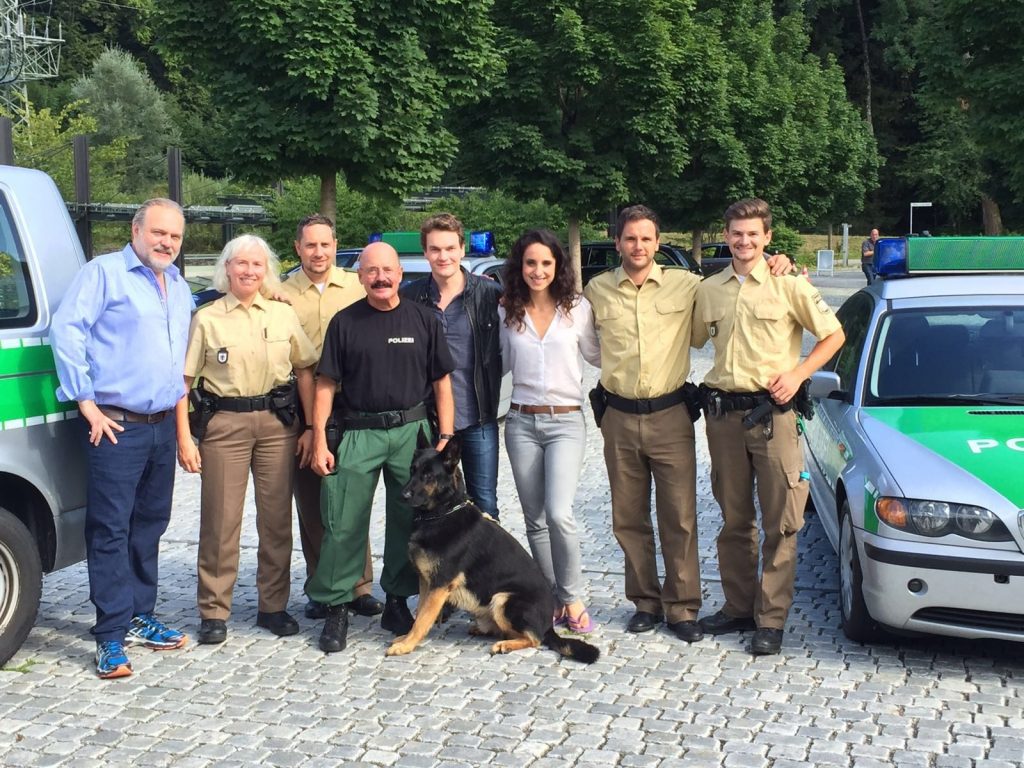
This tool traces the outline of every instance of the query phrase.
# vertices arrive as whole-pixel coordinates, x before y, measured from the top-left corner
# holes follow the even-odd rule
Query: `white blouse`
[[[511,371],[513,383],[512,402],[525,405],[584,405],[584,395],[582,380],[584,359],[593,366],[600,367],[600,347],[594,324],[591,304],[582,296],[567,315],[559,308],[545,335],[540,337],[528,313],[524,313],[522,330],[505,325],[505,307],[499,307],[501,349],[503,373]]]

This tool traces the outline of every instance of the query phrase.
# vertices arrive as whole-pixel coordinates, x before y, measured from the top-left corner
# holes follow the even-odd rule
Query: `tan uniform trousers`
[[[603,416],[601,428],[612,499],[612,527],[625,559],[625,595],[640,611],[665,615],[670,623],[696,619],[701,603],[701,592],[695,502],[695,461],[694,428],[684,405],[679,404],[652,414],[628,414],[609,407]],[[654,481],[656,515],[665,573],[663,584],[659,581],[651,513],[651,485]]]
[[[198,605],[201,618],[226,620],[231,614],[232,594],[238,571],[240,537],[245,495],[250,470],[254,480],[258,541],[256,582],[259,612],[275,612],[285,610],[289,601],[292,540],[291,494],[298,426],[286,427],[270,410],[247,413],[219,411],[210,420],[206,434],[199,447],[202,463],[201,514],[198,554]]]
[[[721,417],[708,417],[706,428],[712,465],[712,491],[722,510],[723,525],[717,541],[719,565],[725,599],[724,612],[733,617],[753,617],[759,627],[780,629],[784,627],[793,598],[797,553],[797,535],[803,524],[803,515],[808,493],[808,483],[800,479],[804,461],[796,428],[796,414],[775,412],[773,416],[773,439],[766,440],[760,424],[748,430],[741,424],[745,411],[732,411]],[[761,551],[761,575],[758,579],[758,553],[759,535],[757,513],[754,502],[755,480],[764,539]]]
[[[321,477],[309,468],[299,468],[297,458],[295,463],[294,496],[298,516],[300,540],[306,566],[307,582],[315,572],[320,558],[320,551],[324,533],[321,506]],[[374,578],[369,539],[367,543],[365,564],[363,576],[353,589],[355,597],[370,594]]]

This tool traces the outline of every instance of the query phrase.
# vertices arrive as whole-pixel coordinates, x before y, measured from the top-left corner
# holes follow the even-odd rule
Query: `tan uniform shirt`
[[[809,281],[800,277],[772,277],[767,263],[761,259],[742,283],[731,266],[705,279],[698,288],[696,315],[692,337],[693,347],[701,348],[710,337],[715,349],[714,363],[704,382],[710,387],[732,392],[752,392],[766,390],[772,375],[792,370],[799,362],[804,328],[820,339],[840,329],[840,324],[833,311]]]
[[[282,284],[282,292],[288,297],[305,333],[316,349],[318,354],[322,353],[323,339],[330,321],[338,311],[365,297],[365,292],[355,273],[348,272],[336,266],[332,266],[322,293],[301,269]]]
[[[204,377],[204,387],[213,394],[224,397],[257,396],[288,382],[292,369],[314,366],[318,359],[318,353],[304,332],[292,306],[257,295],[248,310],[233,294],[229,293],[195,312],[192,320],[184,370],[186,377]]]
[[[596,328],[600,336],[601,356],[601,382],[607,390],[622,397],[633,399],[655,398],[671,393],[683,385],[690,370],[690,340],[695,294],[701,278],[681,269],[665,269],[655,263],[643,285],[637,287],[622,267],[598,275],[589,282],[583,293],[593,307]]]

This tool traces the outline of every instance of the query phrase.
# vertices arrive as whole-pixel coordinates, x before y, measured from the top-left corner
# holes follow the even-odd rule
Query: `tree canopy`
[[[681,168],[689,157],[687,143],[678,130],[685,93],[693,86],[692,79],[680,77],[686,63],[695,64],[699,58],[693,25],[685,4],[671,0],[603,0],[587,3],[570,0],[499,0],[495,6],[499,51],[506,65],[505,75],[476,109],[462,114],[457,122],[464,149],[458,168],[481,184],[509,189],[522,199],[541,197],[561,205],[571,217],[571,239],[577,242],[572,221],[603,214],[611,207],[628,199],[637,187],[637,176]]]
[[[168,146],[177,145],[179,138],[177,126],[171,121],[164,97],[137,61],[127,53],[116,49],[107,49],[96,59],[89,74],[78,79],[71,90],[74,97],[82,102],[82,111],[93,119],[95,125],[94,142],[100,145],[109,144],[118,139],[125,139],[127,167],[123,176],[125,190],[139,191],[166,174],[165,154]]]
[[[230,156],[232,170],[242,176],[269,180],[308,173],[322,177],[322,204],[332,213],[334,180],[340,170],[351,189],[391,199],[437,181],[457,150],[456,139],[443,123],[450,111],[476,99],[500,65],[492,47],[493,29],[488,16],[490,0],[450,0],[425,4],[416,0],[256,0],[244,3],[202,0],[161,0],[157,14],[161,33],[157,47],[177,67],[203,81],[216,102],[225,156]]]
[[[830,58],[822,60],[810,52],[802,14],[774,18],[770,3],[759,0],[732,0],[699,4],[698,17],[708,53],[700,117],[694,136],[693,160],[674,181],[648,193],[653,199],[659,192],[665,200],[666,215],[696,232],[710,223],[720,224],[722,211],[736,198],[756,195],[768,200],[779,218],[792,226],[813,227],[830,217],[845,218],[861,209],[866,192],[876,185],[878,158],[869,128],[849,101],[841,71]]]

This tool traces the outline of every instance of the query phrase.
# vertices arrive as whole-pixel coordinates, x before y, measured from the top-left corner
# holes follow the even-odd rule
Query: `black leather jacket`
[[[463,295],[474,343],[474,384],[481,423],[496,421],[502,370],[500,353],[498,303],[501,291],[496,281],[472,274],[461,268],[466,281]],[[412,300],[432,308],[436,306],[431,297],[430,285],[433,277],[429,276],[412,282],[400,290],[401,298]]]

